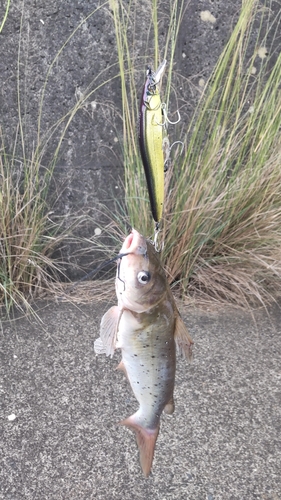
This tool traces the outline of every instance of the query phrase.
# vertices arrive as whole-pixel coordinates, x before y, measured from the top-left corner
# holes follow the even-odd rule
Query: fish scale
[[[127,316],[133,316],[131,312],[125,310],[119,323],[118,344],[122,350],[122,360],[134,394],[140,405],[138,423],[145,428],[155,428],[158,424],[160,416],[166,404],[173,396],[175,372],[175,342],[172,336],[174,317],[168,302],[166,306],[170,320],[166,321],[164,313],[160,318],[160,321],[151,323],[152,319],[151,314],[143,313],[138,313],[134,319],[138,324],[137,327],[141,325],[141,329],[135,330],[132,336],[131,319]],[[156,309],[154,317],[159,313]],[[159,335],[159,328],[161,328],[161,335]]]

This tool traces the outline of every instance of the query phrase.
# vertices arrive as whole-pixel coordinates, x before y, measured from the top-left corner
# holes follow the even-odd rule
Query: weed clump
[[[164,243],[163,258],[171,283],[176,284],[181,294],[212,298],[220,302],[225,301],[240,305],[252,305],[271,301],[279,295],[281,274],[281,169],[281,94],[280,90],[281,70],[281,54],[268,45],[267,34],[271,33],[276,41],[280,32],[280,16],[274,17],[269,0],[262,6],[255,0],[243,1],[239,18],[203,93],[184,138],[185,154],[177,157],[166,176],[166,200],[163,224],[163,237]],[[151,234],[152,229],[145,183],[140,172],[141,167],[137,149],[127,144],[126,136],[132,137],[131,130],[137,125],[128,121],[128,91],[123,93],[124,136],[124,155],[127,208],[131,224],[146,234]],[[119,36],[122,60],[131,60],[128,47]],[[177,34],[175,28],[166,43],[172,44],[171,55]],[[130,85],[134,83],[131,63],[128,68]],[[250,54],[252,37],[256,37],[255,50]],[[171,17],[171,25],[178,23],[180,19]],[[171,79],[167,78],[168,94],[171,87]],[[116,32],[121,30],[117,22]],[[169,61],[172,69],[173,56]]]

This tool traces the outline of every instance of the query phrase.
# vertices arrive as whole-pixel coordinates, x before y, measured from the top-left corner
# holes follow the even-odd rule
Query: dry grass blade
[[[25,309],[29,309],[29,299],[35,296],[39,288],[47,285],[51,278],[59,274],[58,266],[50,258],[51,253],[65,235],[62,234],[60,224],[52,221],[48,214],[45,198],[42,194],[45,190],[44,174],[38,181],[38,166],[33,163],[28,164],[27,170],[22,163],[16,161],[5,153],[4,144],[0,153],[0,183],[1,187],[0,204],[0,252],[1,256],[0,277],[0,301],[4,302],[7,312],[13,304]]]

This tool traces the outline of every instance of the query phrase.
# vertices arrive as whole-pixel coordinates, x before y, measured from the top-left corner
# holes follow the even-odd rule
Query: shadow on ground
[[[93,341],[98,335],[99,322],[108,305],[104,304],[76,306],[65,303],[38,303],[42,326],[22,318],[2,324],[1,341],[1,403],[2,454],[0,468],[0,498],[7,500],[47,500],[138,499],[241,500],[245,499],[276,500],[281,498],[281,352],[280,311],[274,311],[268,316],[262,311],[255,314],[256,323],[245,313],[235,310],[212,312],[183,308],[182,312],[195,342],[195,357],[191,366],[179,359],[175,393],[176,410],[173,416],[163,417],[151,476],[147,479],[142,476],[135,439],[129,430],[116,426],[116,422],[136,411],[137,404],[123,375],[115,370],[118,360],[118,353],[113,360],[94,356]]]

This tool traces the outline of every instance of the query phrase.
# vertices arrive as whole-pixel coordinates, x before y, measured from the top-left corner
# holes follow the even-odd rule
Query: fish
[[[160,417],[163,411],[168,414],[172,414],[174,410],[174,391],[176,364],[176,352],[191,360],[193,341],[181,317],[172,294],[158,253],[151,242],[146,239],[134,228],[124,241],[117,264],[117,271],[115,284],[118,305],[110,308],[102,317],[100,329],[100,336],[94,343],[95,354],[105,354],[112,357],[116,349],[120,349],[122,353],[122,359],[117,368],[124,372],[131,386],[133,392],[139,404],[139,409],[132,415],[121,421],[120,425],[126,426],[135,432],[139,451],[141,465],[143,473],[147,477],[151,470],[156,442],[160,426]]]
[[[154,73],[151,67],[148,67],[146,79],[141,97],[139,119],[138,136],[140,153],[144,167],[148,190],[152,214],[154,221],[159,222],[162,217],[164,201],[164,174],[166,158],[166,152],[168,140],[167,129],[167,121],[163,116],[163,105],[160,94],[159,83],[163,75],[167,61],[165,59]]]

